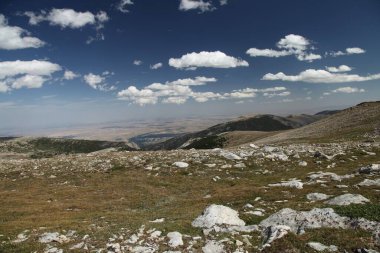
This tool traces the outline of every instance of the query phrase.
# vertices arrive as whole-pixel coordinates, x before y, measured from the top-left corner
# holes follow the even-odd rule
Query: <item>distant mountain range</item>
[[[27,154],[35,158],[48,157],[61,154],[78,153],[89,153],[106,149],[134,151],[139,149],[148,150],[197,149],[206,149],[232,147],[250,143],[266,144],[275,143],[289,143],[314,141],[314,143],[323,142],[354,140],[373,140],[380,137],[380,101],[376,102],[367,102],[339,111],[325,111],[310,115],[303,114],[299,115],[291,115],[284,117],[267,114],[250,117],[241,117],[236,120],[215,125],[201,131],[182,134],[149,133],[135,136],[127,142],[119,142],[58,138],[0,137],[0,152],[7,154]]]

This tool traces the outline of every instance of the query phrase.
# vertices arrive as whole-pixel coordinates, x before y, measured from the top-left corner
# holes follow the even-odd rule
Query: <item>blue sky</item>
[[[290,1],[268,0],[202,0],[119,0],[111,1],[99,0],[85,1],[41,0],[37,1],[3,0],[0,4],[0,129],[36,128],[147,118],[245,114],[250,113],[286,113],[315,112],[323,109],[343,107],[370,100],[379,100],[380,90],[380,2],[376,0],[294,0]]]

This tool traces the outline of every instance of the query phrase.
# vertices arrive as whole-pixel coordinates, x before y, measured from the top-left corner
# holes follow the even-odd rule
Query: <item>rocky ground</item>
[[[228,252],[380,252],[380,144],[376,142],[346,142],[322,144],[300,144],[271,146],[250,144],[228,149],[157,151],[116,151],[112,149],[86,154],[58,155],[50,158],[33,159],[26,156],[17,157],[17,153],[0,157],[0,252],[203,252],[207,253]]]

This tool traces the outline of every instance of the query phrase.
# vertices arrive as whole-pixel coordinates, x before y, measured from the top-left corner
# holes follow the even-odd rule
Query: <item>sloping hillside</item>
[[[217,136],[223,133],[237,131],[251,131],[272,132],[291,129],[298,128],[316,121],[326,116],[323,115],[307,115],[303,114],[301,115],[293,115],[286,117],[271,115],[259,115],[247,118],[240,118],[236,121],[232,121],[216,125],[202,131],[193,133],[186,134],[172,138],[166,141],[153,145],[149,145],[143,148],[150,150],[158,150],[162,149],[165,150],[181,148],[205,148],[220,147],[220,143],[226,141]],[[208,137],[203,140],[204,137]],[[216,143],[217,145],[212,145]]]
[[[367,140],[377,138],[379,138],[380,128],[380,101],[375,102],[368,102],[362,103],[339,112],[335,114],[301,128],[288,131],[259,140],[258,143],[267,143],[292,141],[293,142],[297,140],[304,141],[322,141],[357,140]]]

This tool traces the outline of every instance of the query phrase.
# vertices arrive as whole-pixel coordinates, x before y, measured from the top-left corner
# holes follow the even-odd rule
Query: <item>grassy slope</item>
[[[310,142],[308,143],[319,142],[343,141],[352,140],[362,140],[366,138],[365,133],[370,135],[376,132],[379,136],[380,126],[380,102],[367,102],[344,110],[331,116],[300,128],[288,131],[266,138],[261,139],[258,143],[291,142]]]

